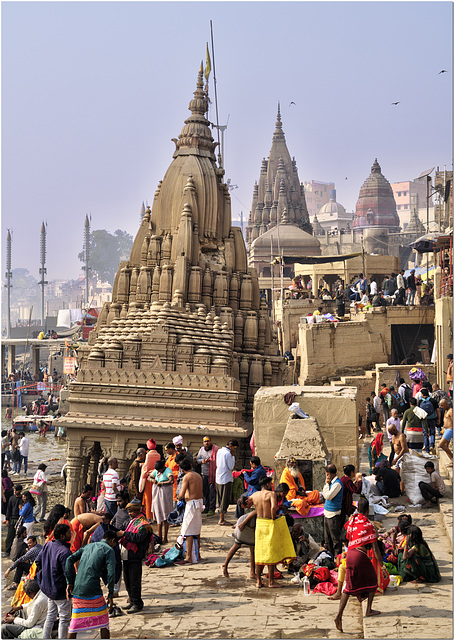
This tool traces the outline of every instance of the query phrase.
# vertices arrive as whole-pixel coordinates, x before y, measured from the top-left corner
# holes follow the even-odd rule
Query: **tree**
[[[132,247],[133,239],[131,235],[124,231],[118,229],[112,234],[105,230],[93,230],[90,235],[90,248],[89,267],[92,273],[96,272],[100,279],[113,284],[120,261],[128,259]],[[84,262],[84,251],[81,251],[78,255],[79,261]]]

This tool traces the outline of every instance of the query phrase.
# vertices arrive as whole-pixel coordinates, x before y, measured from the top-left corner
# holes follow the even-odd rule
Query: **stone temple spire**
[[[291,158],[287,146],[281,118],[280,103],[278,103],[276,120],[269,157],[263,160],[258,185],[258,198],[253,192],[253,202],[250,215],[250,223],[246,229],[246,237],[249,248],[253,241],[263,233],[275,226],[281,218],[283,207],[287,209],[288,222],[297,226],[308,233],[312,234],[312,227],[309,220],[304,190],[300,184],[295,160]],[[262,215],[265,206],[266,216]],[[268,221],[268,207],[270,212]]]
[[[212,154],[214,159],[214,150],[218,144],[214,142],[209,125],[210,124],[205,115],[208,110],[208,97],[203,87],[203,63],[198,74],[197,85],[194,97],[189,104],[189,109],[191,112],[191,116],[185,120],[185,124],[178,138],[178,140],[174,139],[176,150],[174,157],[178,156],[180,151],[184,154],[186,149],[197,149],[205,155]]]

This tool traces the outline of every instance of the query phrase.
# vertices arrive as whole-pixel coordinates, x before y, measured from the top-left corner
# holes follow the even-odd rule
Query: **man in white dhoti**
[[[202,477],[192,469],[192,464],[186,459],[180,463],[180,469],[185,473],[182,483],[178,499],[186,501],[183,523],[182,521],[181,535],[186,538],[186,561],[192,563],[193,538],[197,537],[198,547],[200,551],[200,537],[202,522],[203,498],[203,484]]]

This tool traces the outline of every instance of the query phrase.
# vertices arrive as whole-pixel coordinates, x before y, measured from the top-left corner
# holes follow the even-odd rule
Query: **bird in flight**
[[[398,101],[396,102],[391,103],[391,105],[397,105],[401,103]]]
[[[345,177],[345,180],[349,179],[347,178],[349,177]]]
[[[296,106],[296,103],[292,101],[291,101],[289,105],[290,107],[292,104]]]
[[[443,69],[437,74],[439,75],[443,73],[445,73],[448,71]]]

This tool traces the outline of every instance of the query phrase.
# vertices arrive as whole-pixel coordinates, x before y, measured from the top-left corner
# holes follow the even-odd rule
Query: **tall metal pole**
[[[10,230],[8,229],[7,237],[6,258],[6,272],[5,276],[6,278],[7,298],[7,338],[9,339],[11,336],[11,288],[12,286],[11,281],[12,277],[11,264],[11,248],[12,242]]]
[[[86,215],[84,227],[84,248],[85,268],[84,266],[85,274],[85,305],[88,310],[89,298],[89,268],[90,246],[90,224],[89,220],[88,215]]]
[[[426,234],[430,233],[429,232],[429,184],[431,180],[431,179],[430,175],[427,175],[426,182],[426,225],[427,223],[426,230]],[[427,252],[426,257],[426,284],[428,283],[429,277],[428,275],[429,271],[429,252]]]
[[[49,283],[45,280],[45,276],[48,270],[45,268],[46,258],[46,227],[44,221],[42,224],[40,238],[40,258],[41,268],[39,269],[39,273],[41,277],[39,284],[41,287],[41,323],[44,331],[46,332],[47,328],[46,327],[45,307],[44,302],[44,286]]]

